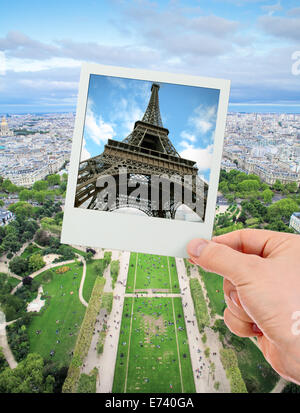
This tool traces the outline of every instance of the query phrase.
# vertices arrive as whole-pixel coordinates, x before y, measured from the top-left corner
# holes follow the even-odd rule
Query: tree
[[[254,191],[259,189],[260,185],[260,183],[255,179],[246,179],[248,180],[244,180],[237,185],[239,191],[246,192]]]
[[[27,272],[28,270],[28,263],[26,259],[20,256],[15,256],[9,263],[9,269],[14,273],[20,275]]]
[[[19,240],[17,235],[13,234],[12,235],[8,233],[3,240],[0,247],[0,253],[9,252],[16,252],[20,249],[22,245],[20,241]]]
[[[291,383],[291,382],[287,384],[281,392],[282,393],[298,393],[299,395],[300,391],[300,386],[294,383]]]
[[[33,272],[36,271],[37,271],[45,266],[45,263],[40,253],[33,253],[35,254],[31,255],[28,261],[28,269]]]
[[[19,202],[13,204],[8,207],[8,209],[12,212],[18,217],[25,218],[32,217],[33,215],[33,206],[28,203],[23,201],[19,201]]]
[[[92,261],[93,257],[93,253],[89,251],[86,255],[86,259],[88,263],[89,262]]]
[[[48,183],[50,186],[59,185],[60,183],[60,175],[56,174],[51,174],[53,175],[48,175],[47,178]]]
[[[282,219],[286,223],[288,222],[293,212],[297,212],[299,209],[297,202],[289,198],[285,198],[278,201],[274,203],[268,207],[267,216],[269,220],[269,221],[280,220]]]
[[[273,186],[273,189],[277,191],[282,191],[284,189],[284,185],[282,184],[280,180],[276,179],[276,180]]]
[[[228,193],[229,191],[229,190],[227,182],[223,181],[221,183],[220,181],[219,188],[218,187],[219,191],[223,193],[224,194]]]
[[[5,357],[1,346],[0,348],[0,374],[7,366],[8,368],[8,364]]]
[[[37,191],[39,191],[46,190],[48,187],[48,182],[46,181],[36,181],[33,185],[33,189]]]
[[[40,204],[43,204],[45,200],[46,196],[46,191],[44,190],[40,190],[42,191],[34,191],[33,199]]]
[[[31,353],[13,369],[7,368],[0,374],[0,393],[52,393],[55,380],[51,375],[43,376],[44,363],[43,359],[39,354]]]
[[[298,186],[296,182],[290,182],[285,185],[285,189],[290,193],[296,193],[298,190]]]
[[[9,179],[5,179],[2,184],[2,189],[5,191],[9,193],[12,193],[17,191],[18,187],[12,183]]]
[[[60,193],[64,193],[66,191],[67,183],[68,182],[64,181],[60,184]]]
[[[19,196],[19,200],[22,201],[27,201],[33,198],[33,191],[26,189],[22,189],[24,190],[20,191]]]
[[[272,199],[274,194],[273,193],[270,189],[265,189],[262,193],[263,198],[265,203],[271,203]]]
[[[29,276],[27,276],[23,278],[22,281],[23,285],[31,285],[33,280],[33,278]]]
[[[35,240],[39,245],[44,246],[49,245],[51,237],[49,233],[46,231],[41,229],[37,231],[35,238]]]

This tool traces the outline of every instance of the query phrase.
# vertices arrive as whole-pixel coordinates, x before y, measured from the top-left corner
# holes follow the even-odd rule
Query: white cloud
[[[216,105],[215,105],[208,107],[204,107],[203,105],[199,105],[194,111],[194,115],[189,118],[188,122],[193,128],[195,133],[198,134],[205,134],[215,125],[217,110]]]
[[[80,68],[82,64],[81,60],[76,60],[72,58],[57,58],[55,57],[44,60],[37,60],[26,58],[21,58],[11,57],[6,54],[6,69],[11,70],[17,73],[20,72],[38,72],[51,69],[64,68]]]
[[[116,104],[114,108],[114,113],[112,113],[111,118],[114,121],[120,123],[124,134],[125,134],[124,138],[133,130],[134,124],[137,120],[141,120],[143,116],[144,112],[137,104],[133,96],[129,99],[121,98]]]
[[[52,80],[54,81],[43,79],[22,79],[18,82],[23,86],[27,86],[31,88],[39,89],[43,88],[45,90],[71,90],[76,91],[78,88],[78,82],[61,81],[57,80]]]
[[[92,103],[90,100],[89,102],[86,115],[85,124],[85,129],[87,136],[93,140],[99,146],[102,142],[106,142],[109,139],[113,138],[115,136],[115,132],[112,124],[104,122],[101,115],[97,118],[91,109]]]
[[[86,148],[86,142],[84,138],[83,140],[83,144],[81,153],[81,157],[80,161],[83,161],[87,159],[91,158],[91,156],[87,149]]]
[[[265,5],[261,6],[262,10],[268,12],[268,15],[271,16],[277,11],[281,11],[282,9],[282,7],[279,0],[278,3],[277,3],[273,5]]]
[[[191,134],[185,131],[182,131],[180,135],[182,138],[191,142],[196,142],[196,136],[193,134]]]
[[[198,148],[193,145],[186,142],[182,143],[182,144],[185,148],[184,150],[179,153],[182,158],[189,159],[195,161],[196,161],[199,172],[203,172],[210,169],[211,167],[213,149],[213,145],[210,145],[205,148]]]

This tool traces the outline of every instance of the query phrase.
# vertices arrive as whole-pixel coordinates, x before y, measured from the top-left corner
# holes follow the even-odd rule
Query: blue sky
[[[219,90],[200,87],[195,87],[165,83],[160,83],[159,96],[160,111],[163,124],[170,131],[169,137],[179,154],[184,158],[194,160],[197,164],[200,173],[208,182],[219,99]],[[98,75],[91,75],[90,77],[84,134],[84,141],[81,159],[87,159],[103,152],[104,146],[109,138],[122,141],[133,129],[135,121],[142,119],[150,98],[152,82],[130,79],[110,77]]]
[[[63,111],[75,110],[81,62],[86,61],[96,63],[174,72],[186,74],[227,78],[232,81],[230,110],[262,111],[266,110],[299,112],[299,93],[300,77],[292,74],[292,54],[300,48],[300,0],[162,0],[158,1],[138,0],[113,0],[61,1],[42,2],[34,0],[20,0],[1,8],[0,19],[0,113]]]

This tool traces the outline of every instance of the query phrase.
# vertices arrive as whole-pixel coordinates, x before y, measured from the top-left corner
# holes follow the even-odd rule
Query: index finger
[[[237,251],[242,252],[248,254],[252,254],[260,256],[266,258],[270,252],[267,247],[271,240],[274,241],[275,240],[281,241],[285,238],[290,236],[292,234],[283,233],[279,233],[274,231],[259,229],[244,229],[231,232],[223,235],[217,236],[212,239],[214,242],[226,245]]]

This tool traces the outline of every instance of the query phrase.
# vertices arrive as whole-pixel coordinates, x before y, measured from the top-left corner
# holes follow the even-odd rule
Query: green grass
[[[90,299],[90,298],[93,288],[96,278],[99,275],[96,270],[95,265],[103,260],[101,259],[96,259],[98,260],[93,260],[87,263],[86,266],[86,275],[84,284],[83,289],[83,297],[88,303]]]
[[[11,290],[12,289],[21,282],[20,281],[20,280],[17,279],[13,277],[9,276],[7,278],[7,282],[6,280],[7,284],[8,284],[11,286]]]
[[[74,347],[78,332],[84,316],[85,308],[79,300],[78,294],[82,273],[82,267],[75,263],[68,264],[70,270],[63,274],[57,274],[55,271],[58,267],[52,270],[53,278],[49,283],[43,283],[42,280],[43,273],[39,274],[36,278],[43,286],[44,295],[47,296],[45,305],[37,316],[33,318],[28,328],[29,339],[30,343],[30,352],[37,352],[47,359],[51,359],[58,362],[61,365],[68,365],[71,359],[71,352]],[[55,353],[51,358],[50,354],[53,349]],[[40,334],[35,333],[40,330]],[[73,295],[69,293],[73,291]]]
[[[124,303],[122,320],[113,387],[113,392],[138,393],[142,392],[149,393],[178,393],[182,392],[189,393],[195,392],[195,387],[190,359],[188,343],[182,306],[180,298],[138,298],[126,297]],[[133,313],[131,337],[129,337],[132,306],[133,304]],[[180,360],[178,356],[175,328],[177,332]],[[181,365],[183,389],[180,377],[179,360]],[[126,390],[125,382],[127,367],[128,360],[128,372]],[[175,320],[173,314],[172,299],[174,304]],[[128,355],[129,341],[130,339],[129,360]]]
[[[126,290],[127,293],[134,292],[134,278],[135,280],[135,290],[148,290],[146,289],[162,290],[156,292],[167,292],[178,293],[180,292],[175,260],[173,257],[162,256],[139,253],[132,253],[130,258],[129,267]],[[136,276],[134,275],[136,270]]]
[[[216,313],[222,316],[226,305],[224,300],[223,285],[223,278],[217,274],[206,272],[198,266],[199,273],[205,285],[209,299],[212,313]]]
[[[241,372],[248,391],[250,393],[267,393],[271,391],[274,387],[279,379],[278,375],[267,362],[261,352],[257,347],[250,339],[246,338],[246,339],[239,340],[244,344],[241,350],[236,352],[239,368]]]
[[[84,257],[85,259],[87,255],[88,254],[84,251],[80,250],[73,247],[71,247],[72,249],[75,253],[80,255]]]
[[[247,338],[241,338],[231,333],[225,324],[223,320],[216,320],[214,326],[214,330],[219,332],[219,335],[225,349],[230,349],[234,350],[238,362],[238,366],[249,393],[263,393],[270,392],[276,384],[279,378],[278,374],[276,373],[265,359],[261,352],[251,340]]]
[[[77,389],[77,393],[96,393],[96,384],[98,372],[97,368],[95,368],[88,374],[82,373],[80,376]]]
[[[37,252],[42,252],[42,248],[39,247],[35,245],[30,245],[22,252],[21,257],[26,259],[27,258],[31,256],[33,254]]]

